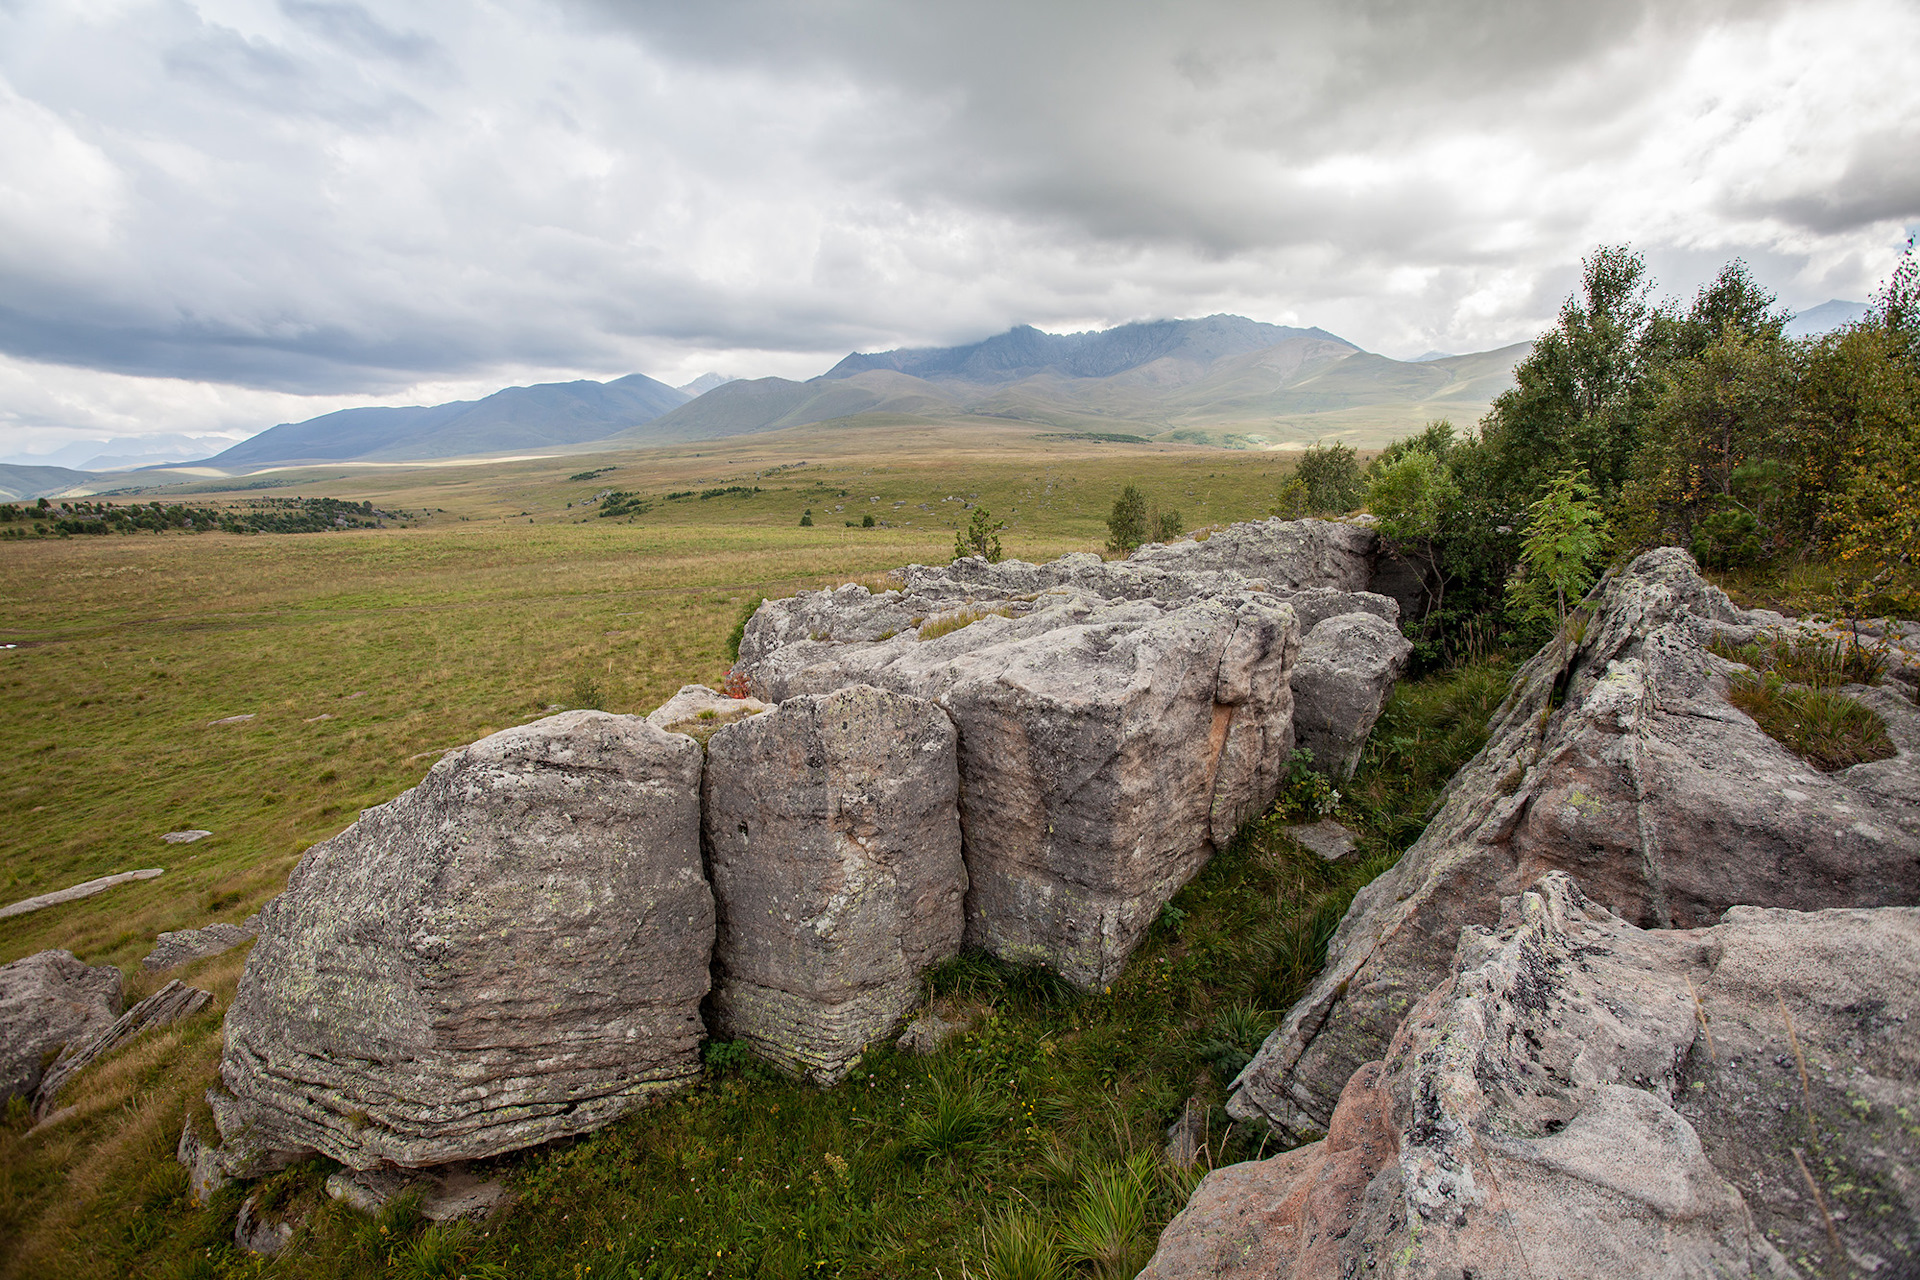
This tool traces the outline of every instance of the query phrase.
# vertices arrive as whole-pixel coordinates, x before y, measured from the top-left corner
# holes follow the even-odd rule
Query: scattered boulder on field
[[[1324,819],[1316,822],[1289,825],[1284,828],[1285,834],[1309,851],[1329,862],[1337,862],[1349,860],[1358,852],[1358,840],[1351,830],[1332,820]]]
[[[223,922],[216,922],[199,929],[163,932],[157,936],[154,948],[142,961],[142,967],[149,972],[163,971],[197,960],[221,954],[252,939],[255,935],[254,928]]]
[[[67,1045],[83,1044],[108,1029],[119,1015],[123,998],[121,973],[114,965],[88,966],[70,952],[50,949],[0,967],[0,1100],[17,1096],[31,1096],[42,1082],[44,1064]]]
[[[932,702],[855,684],[829,694],[789,698],[776,709],[724,728],[710,739],[704,783],[705,831],[718,916],[712,1017],[717,1038],[746,1040],[760,1056],[824,1085],[841,1080],[869,1043],[891,1033],[920,999],[920,971],[959,952],[967,878],[961,855],[956,734],[951,720]]]
[[[700,748],[634,717],[576,710],[501,732],[442,757],[419,785],[305,854],[284,892],[262,909],[260,932],[227,1020],[221,1088],[211,1093],[227,1173],[248,1177],[290,1157],[317,1150],[353,1169],[426,1166],[498,1153],[593,1129],[694,1078],[715,921],[699,847]]]
[[[1526,664],[1492,723],[1487,747],[1450,783],[1445,805],[1397,866],[1359,892],[1331,943],[1327,968],[1236,1082],[1228,1110],[1240,1120],[1260,1118],[1299,1138],[1324,1132],[1345,1083],[1362,1063],[1379,1058],[1405,1013],[1444,977],[1461,927],[1493,925],[1500,902],[1555,867],[1575,875],[1592,897],[1634,924],[1667,929],[1709,925],[1735,904],[1811,909],[1920,903],[1920,774],[1911,744],[1897,758],[1819,774],[1726,701],[1728,663],[1704,647],[1719,629],[1751,624],[1700,576],[1687,553],[1670,548],[1647,553],[1602,583],[1559,639]],[[1855,692],[1884,701],[1897,744],[1907,739],[1892,692]]]
[[[260,1193],[256,1191],[244,1200],[235,1219],[234,1241],[241,1249],[257,1255],[270,1256],[277,1253],[289,1243],[300,1224],[300,1218],[280,1215],[265,1209],[260,1202]]]
[[[211,831],[200,829],[165,832],[160,838],[165,842],[172,844],[184,844],[193,843],[212,835]]]
[[[109,1027],[92,1037],[70,1041],[46,1072],[34,1094],[33,1113],[36,1119],[45,1119],[54,1112],[57,1096],[74,1075],[141,1032],[166,1025],[199,1012],[210,1004],[213,998],[211,992],[187,986],[176,979],[142,1000],[123,1014]]]
[[[714,731],[737,720],[766,711],[771,705],[754,698],[732,698],[706,685],[684,685],[668,702],[646,716],[648,723],[667,732],[685,733],[704,741]]]
[[[1413,647],[1392,621],[1370,611],[1327,617],[1307,633],[1291,677],[1296,746],[1313,752],[1313,768],[1336,780],[1349,778],[1357,768],[1364,743],[1408,661]]]
[[[1466,928],[1446,979],[1406,1017],[1383,1061],[1362,1065],[1345,1085],[1325,1139],[1272,1159],[1213,1172],[1167,1230],[1142,1280],[1342,1277],[1369,1273],[1507,1280],[1546,1275],[1576,1278],[1908,1273],[1920,1251],[1920,1198],[1912,1181],[1920,1140],[1909,1119],[1920,1106],[1920,909],[1836,909],[1809,913],[1738,906],[1716,928],[1642,931],[1589,900],[1565,873],[1553,872],[1505,907],[1498,929]]]
[[[186,1169],[191,1201],[197,1208],[206,1206],[214,1194],[231,1181],[223,1172],[218,1147],[202,1140],[193,1116],[189,1114],[183,1123],[182,1132],[176,1148],[176,1160]]]
[[[949,614],[953,627],[885,635],[864,610],[885,620],[902,607],[894,592],[875,598],[858,586],[763,606],[747,626],[740,667],[757,696],[776,701],[863,683],[936,702],[959,727],[962,822],[970,883],[966,940],[1010,961],[1047,964],[1084,987],[1110,983],[1166,902],[1245,821],[1275,799],[1292,744],[1291,668],[1299,642],[1292,608],[1267,592],[1241,591],[1189,601],[1109,600],[1066,589],[984,611]],[[813,640],[796,620],[829,610],[848,621],[834,636],[874,633],[871,640]]]

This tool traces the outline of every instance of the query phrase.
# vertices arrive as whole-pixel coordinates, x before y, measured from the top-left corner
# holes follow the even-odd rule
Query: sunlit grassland
[[[1007,553],[1033,559],[1099,547],[1112,497],[1130,481],[1189,526],[1265,515],[1286,464],[1270,455],[1032,443],[1017,448],[883,439],[804,469],[772,471],[834,445],[805,434],[703,457],[700,450],[362,474],[275,491],[362,498],[416,514],[387,530],[318,535],[150,535],[0,543],[1,660],[0,901],[139,866],[166,866],[163,877],[0,923],[0,961],[56,946],[130,973],[130,999],[160,983],[136,969],[158,931],[242,918],[278,889],[301,851],[417,781],[441,751],[571,702],[586,677],[608,710],[646,712],[685,682],[717,679],[727,632],[750,600],[948,558],[965,497],[1008,519]],[[231,1249],[231,1221],[190,1209],[172,1150],[183,1116],[215,1078],[220,1020],[244,960],[237,952],[179,972],[217,995],[214,1009],[109,1058],[71,1086],[72,1118],[29,1135],[17,1122],[0,1131],[0,1275],[436,1275],[601,1275],[982,1275],[985,1223],[1017,1209],[1051,1238],[1075,1239],[1088,1181],[1126,1177],[1118,1161],[1153,1150],[1187,1097],[1200,1099],[1214,1161],[1254,1155],[1263,1139],[1229,1127],[1219,1108],[1230,1075],[1319,965],[1326,934],[1355,889],[1410,842],[1445,776],[1472,751],[1506,676],[1498,666],[1440,676],[1398,692],[1342,814],[1367,836],[1365,864],[1334,868],[1304,854],[1269,821],[1254,825],[1183,894],[1113,991],[1082,997],[974,958],[932,978],[944,1010],[973,1029],[931,1060],[876,1050],[856,1078],[831,1092],[804,1088],[721,1053],[701,1088],[584,1140],[502,1160],[521,1203],[487,1226],[449,1234],[325,1207],[285,1258],[263,1265]],[[1182,1179],[1150,1165],[1139,1225],[1118,1248],[1143,1248],[1185,1194]],[[656,505],[633,521],[600,519],[580,503],[607,488],[643,493]],[[940,1141],[935,1086],[981,1112]],[[663,500],[667,491],[758,483],[757,497]],[[317,1197],[318,1165],[287,1175],[293,1196]],[[167,846],[159,834],[190,826],[215,832],[197,845]],[[567,476],[609,464],[618,470],[580,483]],[[893,527],[845,528],[868,511]]]

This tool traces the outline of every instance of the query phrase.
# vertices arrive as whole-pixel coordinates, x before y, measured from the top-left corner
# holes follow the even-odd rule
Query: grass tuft
[[[1005,605],[993,608],[969,607],[930,618],[918,627],[918,640],[930,641],[955,632],[987,617],[996,616],[1004,617],[1011,616],[1011,609]]]
[[[1889,667],[1888,655],[1844,637],[1829,641],[1775,634],[1749,644],[1734,644],[1718,637],[1709,644],[1709,649],[1723,658],[1744,664],[1760,674],[1775,676],[1786,682],[1820,689],[1835,688],[1848,684],[1879,685]]]
[[[1873,710],[1835,690],[1786,683],[1776,675],[1739,675],[1730,681],[1728,699],[1735,706],[1749,715],[1769,737],[1789,748],[1818,771],[1831,772],[1865,762],[1890,758],[1897,753],[1883,721]]]

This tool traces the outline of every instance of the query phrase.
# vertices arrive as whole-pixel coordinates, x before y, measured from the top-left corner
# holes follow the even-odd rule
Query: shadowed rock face
[[[1735,904],[1811,909],[1920,903],[1920,721],[1911,705],[1884,690],[1851,690],[1882,712],[1902,753],[1897,758],[1820,775],[1725,701],[1727,663],[1703,648],[1718,627],[1744,636],[1745,617],[1701,577],[1684,551],[1664,549],[1641,556],[1591,597],[1578,639],[1551,644],[1522,669],[1482,751],[1450,784],[1444,807],[1396,867],[1360,892],[1332,941],[1327,968],[1238,1080],[1228,1110],[1241,1119],[1261,1118],[1299,1137],[1324,1131],[1345,1082],[1361,1064],[1377,1058],[1406,1012],[1445,976],[1461,927],[1494,924],[1498,902],[1555,868],[1574,874],[1593,898],[1635,924],[1668,929],[1709,925]]]
[[[30,1096],[41,1082],[45,1060],[65,1046],[85,1044],[109,1028],[121,1012],[122,978],[115,966],[88,966],[69,951],[50,949],[0,967],[0,1102],[17,1095]]]
[[[1901,907],[1800,912],[1739,906],[1717,928],[1641,931],[1590,900],[1558,871],[1505,905],[1499,929],[1465,929],[1446,979],[1406,1017],[1382,1061],[1363,1065],[1342,1091],[1327,1138],[1264,1162],[1213,1173],[1166,1232],[1145,1277],[1298,1278],[1377,1274],[1508,1278],[1906,1273],[1920,1247],[1920,1198],[1911,1176],[1920,1144],[1909,1121],[1920,1095],[1920,910]],[[1807,1183],[1821,1186],[1845,1257],[1836,1255]]]
[[[227,1022],[221,1090],[211,1094],[229,1172],[245,1175],[288,1153],[319,1151],[353,1168],[430,1165],[493,1154],[597,1128],[659,1093],[694,1080],[715,918],[699,850],[700,747],[633,717],[578,710],[505,731],[444,757],[418,786],[305,854],[284,892],[269,904]]]
[[[958,953],[967,876],[961,857],[956,732],[943,711],[923,700],[856,684],[828,695],[792,697],[773,711],[720,730],[710,741],[704,784],[706,838],[718,914],[713,1011],[717,1038],[745,1038],[764,1058],[829,1085],[843,1077],[869,1043],[891,1033],[919,1000],[921,970]]]
[[[1083,986],[1110,983],[1163,905],[1249,817],[1265,808],[1276,795],[1292,743],[1291,667],[1298,644],[1293,610],[1268,593],[1242,591],[1185,602],[1101,599],[1069,590],[1003,605],[1010,617],[993,613],[925,642],[913,630],[871,641],[780,639],[803,633],[792,619],[812,611],[839,619],[834,636],[880,630],[865,611],[897,612],[900,598],[854,587],[793,602],[769,602],[750,623],[741,663],[757,695],[776,700],[864,683],[936,702],[959,727],[960,807],[970,884],[966,941],[1013,961],[1045,963]]]

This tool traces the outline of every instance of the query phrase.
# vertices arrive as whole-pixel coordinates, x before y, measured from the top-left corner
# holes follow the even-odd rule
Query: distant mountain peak
[[[706,372],[687,384],[680,385],[677,389],[690,397],[697,397],[715,388],[741,379],[736,375],[714,372]]]
[[[932,381],[954,381],[986,385],[1003,384],[1042,374],[1071,378],[1107,378],[1165,359],[1182,359],[1201,364],[1278,345],[1291,339],[1311,339],[1352,348],[1352,344],[1322,330],[1268,324],[1233,315],[1218,314],[1197,319],[1159,320],[1128,323],[1105,330],[1053,335],[1026,323],[975,343],[945,348],[906,348],[883,352],[850,354],[821,377],[842,380],[870,370],[892,370]]]
[[[1868,304],[1837,299],[1833,299],[1792,315],[1785,328],[1786,336],[1794,338],[1814,337],[1839,329],[1864,317],[1871,309]]]

